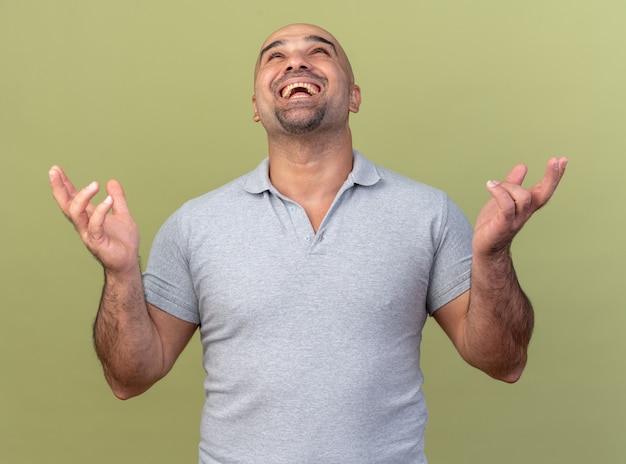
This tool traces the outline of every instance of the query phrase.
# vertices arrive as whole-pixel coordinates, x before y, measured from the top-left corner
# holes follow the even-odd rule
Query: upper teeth
[[[284,88],[282,92],[282,98],[289,98],[293,90],[297,88],[302,88],[306,90],[310,95],[314,95],[319,92],[316,87],[311,84],[307,83],[293,83]]]

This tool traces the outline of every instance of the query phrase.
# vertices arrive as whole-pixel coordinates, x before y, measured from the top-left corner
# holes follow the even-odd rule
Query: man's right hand
[[[49,171],[50,183],[53,195],[56,201],[64,214],[73,224],[87,248],[102,264],[107,272],[118,274],[124,274],[130,272],[136,272],[138,265],[138,257],[140,237],[138,228],[129,210],[123,190],[119,182],[111,179],[106,186],[108,196],[99,205],[93,205],[91,201],[100,189],[97,182],[92,182],[81,190],[77,190],[61,168],[54,165]]]

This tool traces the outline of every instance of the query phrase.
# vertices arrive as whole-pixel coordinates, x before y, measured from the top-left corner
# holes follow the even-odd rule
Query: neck
[[[268,138],[270,165],[270,177],[274,186],[283,194],[289,196],[289,192],[294,193],[305,191],[309,194],[330,190],[335,194],[341,186],[352,168],[352,140],[349,128],[342,134],[334,135],[326,133],[322,136],[285,136]]]
[[[269,138],[270,178],[275,188],[282,194],[301,205],[307,213],[316,231],[336,195],[352,169],[353,160],[351,135],[349,128],[341,136],[333,137],[327,134],[323,137],[306,136],[277,138],[273,137]]]

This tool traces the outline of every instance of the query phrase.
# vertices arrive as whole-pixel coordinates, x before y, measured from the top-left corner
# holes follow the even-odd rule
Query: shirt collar
[[[350,183],[365,186],[372,186],[378,182],[380,178],[376,165],[356,150],[353,150],[353,168],[347,179]],[[266,157],[255,169],[248,174],[244,187],[247,192],[255,194],[261,193],[265,191],[271,191],[275,190],[269,178],[269,158]]]

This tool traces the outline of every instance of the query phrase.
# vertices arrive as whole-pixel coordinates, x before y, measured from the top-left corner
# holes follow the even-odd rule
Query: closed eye
[[[274,53],[269,54],[267,58],[267,61],[271,61],[271,60],[276,58],[280,58],[284,56],[283,54],[278,52],[274,52]]]
[[[328,56],[330,56],[330,52],[326,49],[322,47],[318,47],[318,48],[313,49],[311,53],[312,54],[322,53]]]

